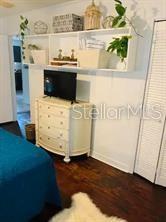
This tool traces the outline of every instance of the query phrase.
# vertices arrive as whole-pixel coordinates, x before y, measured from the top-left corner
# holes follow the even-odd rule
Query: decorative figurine
[[[72,52],[71,57],[72,62],[75,58],[74,54],[75,50],[73,49],[70,51]]]
[[[99,29],[100,27],[101,12],[98,6],[96,6],[94,0],[92,0],[92,4],[89,6],[87,8],[85,12],[85,30],[88,30]]]
[[[58,59],[61,60],[63,59],[62,53],[62,49],[59,49]]]

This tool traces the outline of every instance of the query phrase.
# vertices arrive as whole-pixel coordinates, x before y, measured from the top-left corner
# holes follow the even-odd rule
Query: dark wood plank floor
[[[104,213],[108,215],[115,215],[126,219],[130,222],[166,222],[166,189],[160,186],[154,185],[142,178],[136,175],[132,175],[124,173],[118,170],[98,161],[91,158],[88,159],[76,160],[67,165],[63,163],[59,157],[55,157],[55,164],[57,171],[57,176],[60,189],[62,194],[64,206],[66,207],[70,206],[70,199],[71,195],[77,192],[83,192],[88,193],[95,203],[102,211]]]
[[[93,200],[96,205],[100,208],[102,212],[110,216],[113,215],[121,217],[131,222],[166,222],[166,188],[161,187],[153,184],[142,178],[136,175],[132,175],[124,173],[116,169],[98,161],[92,158],[80,157],[82,158],[74,158],[70,164],[66,164],[62,161],[62,157],[51,155],[55,162],[55,166],[57,174],[57,178],[62,198],[63,206],[65,208],[70,206],[71,198],[73,194],[81,191],[87,193]],[[43,211],[34,221],[43,222],[47,221],[57,210],[53,207],[47,206]],[[17,128],[15,123],[12,130],[12,125],[9,126],[10,131],[18,131],[18,126]],[[4,127],[7,129],[7,126]]]

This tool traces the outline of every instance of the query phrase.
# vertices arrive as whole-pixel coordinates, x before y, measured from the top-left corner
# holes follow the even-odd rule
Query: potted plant
[[[138,36],[143,37],[143,36],[138,33],[135,28],[135,27],[131,21],[126,15],[127,7],[123,6],[123,3],[119,0],[114,0],[115,2],[115,9],[117,13],[117,16],[114,17],[112,23],[112,27],[119,28],[125,27],[127,24],[127,23],[132,27],[134,31]]]
[[[114,57],[114,63],[116,59],[116,63],[120,63],[121,68],[123,65],[123,69],[127,68],[126,67],[126,63],[125,59],[127,58],[128,50],[128,42],[130,38],[131,40],[132,36],[121,36],[123,37],[112,38],[115,39],[111,42],[110,43],[108,49],[107,47],[107,51],[112,53],[112,60]],[[120,59],[120,60],[118,59],[119,57]]]
[[[109,52],[112,54],[112,59],[116,60],[117,63],[121,63],[120,66],[122,66],[123,64],[124,68],[122,69],[126,68],[126,63],[125,59],[127,58],[128,50],[128,45],[129,41],[132,37],[131,35],[129,36],[125,35],[127,36],[116,37],[110,42],[108,47],[107,50]],[[119,28],[125,27],[127,24],[128,23],[133,29],[137,35],[143,37],[138,33],[137,32],[131,21],[127,18],[126,14],[127,8],[126,6],[125,8],[120,0],[114,0],[115,2],[115,9],[117,13],[117,16],[114,17],[112,23],[112,27]],[[120,62],[118,61],[118,57],[120,58]]]
[[[121,36],[123,37],[118,38],[120,37],[116,38],[112,38],[115,39],[111,42],[110,43],[108,48],[107,49],[108,52],[116,52],[117,56],[119,56],[121,60],[121,62],[124,62],[124,60],[127,56],[128,48],[128,42],[130,38],[131,40],[132,36]]]

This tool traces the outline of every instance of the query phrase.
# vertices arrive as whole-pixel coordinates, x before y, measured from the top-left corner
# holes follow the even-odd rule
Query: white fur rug
[[[51,219],[50,222],[126,222],[125,220],[117,218],[118,217],[109,217],[101,213],[100,209],[98,209],[92,201],[87,194],[83,193],[79,193],[72,196],[72,204],[71,208],[67,209],[64,210]]]

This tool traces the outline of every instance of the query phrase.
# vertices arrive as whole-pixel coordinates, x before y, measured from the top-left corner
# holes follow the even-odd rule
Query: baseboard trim
[[[133,172],[130,168],[130,167],[125,164],[122,163],[114,160],[103,155],[94,151],[93,151],[91,155],[93,158],[105,163],[124,172],[132,174]]]
[[[19,122],[16,120],[13,120],[5,122],[0,122],[0,126],[4,126],[9,124]]]

